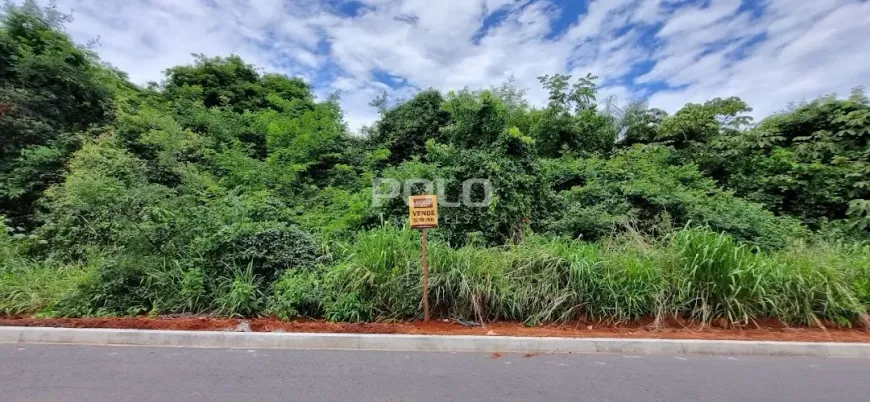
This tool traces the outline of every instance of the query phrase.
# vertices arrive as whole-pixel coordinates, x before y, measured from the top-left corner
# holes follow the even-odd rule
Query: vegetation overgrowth
[[[585,318],[620,323],[651,317],[660,323],[671,318],[749,324],[766,317],[797,325],[854,325],[866,320],[870,297],[870,104],[860,87],[845,99],[833,95],[797,105],[753,124],[748,106],[738,98],[718,98],[668,114],[638,101],[617,108],[615,99],[598,99],[594,75],[575,80],[561,74],[539,77],[550,98],[543,107],[532,106],[511,81],[494,88],[443,93],[430,88],[403,102],[380,97],[371,103],[380,111],[380,120],[356,134],[348,132],[336,95],[319,101],[303,80],[260,71],[237,57],[198,57],[193,65],[169,67],[162,82],[140,86],[130,83],[124,73],[99,61],[92,49],[74,44],[64,32],[65,15],[27,0],[21,6],[7,5],[0,18],[0,249],[0,315],[99,316],[202,312],[227,316],[323,317],[336,321],[420,319],[421,265],[420,232],[406,228],[407,208],[402,197],[372,202],[380,179],[434,181],[444,200],[459,200],[464,180],[487,179],[493,186],[492,202],[484,207],[461,206],[441,209],[441,227],[430,231],[431,301],[435,315],[484,321],[514,320],[533,325]]]

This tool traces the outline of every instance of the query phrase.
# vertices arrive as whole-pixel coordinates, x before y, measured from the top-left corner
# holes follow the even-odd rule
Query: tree
[[[753,111],[742,100],[736,97],[726,98],[727,99],[716,98],[703,104],[688,104],[673,115],[662,120],[656,137],[657,141],[680,150],[685,149],[696,149],[710,143],[720,135],[726,135],[733,134],[749,124],[751,118],[743,114]]]
[[[236,112],[253,111],[269,107],[276,108],[281,107],[270,100],[269,96],[276,96],[280,99],[289,101],[297,98],[308,104],[313,100],[309,86],[301,80],[276,74],[261,74],[254,66],[247,64],[239,57],[234,55],[227,57],[207,57],[201,54],[195,54],[196,59],[193,65],[178,66],[167,69],[165,73],[167,78],[164,84],[164,94],[170,98],[194,98],[200,100],[205,107],[227,107]]]
[[[637,100],[628,103],[625,107],[621,108],[615,110],[612,116],[617,134],[617,140],[620,146],[630,146],[634,144],[650,144],[656,141],[661,124],[664,119],[668,117],[667,113],[662,110],[654,108],[650,109],[646,100]]]
[[[418,93],[410,100],[390,109],[386,108],[386,98],[378,98],[375,102],[382,111],[382,115],[371,138],[374,144],[389,149],[390,153],[389,163],[396,164],[409,160],[414,157],[423,157],[425,153],[425,143],[431,139],[440,140],[440,131],[449,121],[449,112],[442,110],[443,97],[438,91],[432,89]]]
[[[847,219],[862,229],[867,227],[865,204],[862,200],[870,199],[870,175],[868,145],[870,138],[870,103],[858,92],[850,99],[822,98],[788,112],[772,116],[763,121],[754,129],[733,137],[719,148],[725,164],[726,176],[723,181],[739,195],[763,204],[775,213],[797,217],[813,228],[819,228],[827,222]]]
[[[110,86],[112,78],[118,79],[115,73],[100,66],[96,57],[90,52],[77,46],[64,34],[56,28],[69,19],[52,8],[40,9],[32,0],[21,6],[7,5],[0,17],[0,132],[4,138],[0,142],[0,206],[0,214],[4,214],[16,222],[31,223],[37,200],[45,189],[62,178],[65,163],[73,152],[79,148],[83,137],[89,137],[100,131],[91,129],[111,121],[114,107]]]
[[[484,205],[460,205],[441,208],[441,223],[439,231],[452,245],[463,245],[475,236],[490,244],[498,244],[521,240],[532,227],[538,224],[546,189],[534,152],[534,141],[517,128],[507,125],[512,120],[510,108],[489,90],[475,92],[465,90],[448,93],[441,109],[449,113],[449,124],[441,129],[440,142],[430,139],[426,146],[426,156],[420,160],[411,160],[385,170],[381,176],[402,181],[409,179],[423,179],[432,181],[443,189],[442,202],[459,203],[463,198],[463,186],[467,179],[486,179],[491,186],[488,203],[484,184],[480,182],[471,187],[470,200]],[[395,198],[381,208],[382,213],[398,222],[407,220],[407,208],[401,198]],[[416,189],[415,193],[424,189]]]
[[[596,110],[596,96],[595,77],[590,74],[580,79],[573,85],[568,85],[572,76],[557,74],[553,76],[546,75],[538,78],[549,93],[549,105],[532,116],[531,135],[535,140],[539,155],[546,157],[556,157],[566,154],[602,154],[610,152],[614,145],[617,136],[609,117],[599,114]]]

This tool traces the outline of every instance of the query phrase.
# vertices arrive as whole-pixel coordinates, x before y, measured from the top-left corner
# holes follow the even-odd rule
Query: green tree
[[[283,100],[301,99],[310,103],[313,99],[308,85],[299,79],[292,79],[282,75],[270,74],[260,74],[253,65],[246,64],[239,56],[219,57],[209,58],[199,53],[193,65],[171,67],[166,72],[167,77],[164,87],[164,94],[170,98],[194,97],[200,99],[205,107],[226,106],[237,112],[248,110],[253,111],[269,107],[281,107],[268,99],[271,94]]]
[[[7,4],[0,15],[0,132],[3,138],[0,144],[0,212],[16,222],[32,222],[36,202],[44,190],[63,176],[63,168],[70,155],[79,148],[83,137],[94,136],[90,128],[111,122],[113,109],[111,80],[121,80],[113,71],[102,68],[93,53],[74,44],[59,28],[68,18],[53,8],[40,9],[34,1],[27,1],[21,6]]]
[[[647,144],[656,142],[662,121],[668,117],[667,113],[662,110],[654,108],[649,108],[647,101],[631,101],[624,107],[618,110],[613,117],[616,128],[619,146],[630,146],[634,144]]]
[[[724,99],[716,98],[703,104],[688,104],[673,115],[662,120],[660,124],[656,141],[673,147],[679,150],[687,149],[694,150],[705,146],[721,135],[733,135],[751,122],[751,118],[743,114],[753,111],[741,99],[734,97]]]
[[[430,140],[427,146],[426,162],[410,161],[384,171],[383,177],[401,180],[422,179],[433,181],[443,189],[442,201],[459,204],[462,200],[463,183],[470,179],[487,179],[491,185],[491,203],[482,203],[487,199],[482,182],[471,187],[471,201],[486,204],[481,206],[460,205],[442,208],[440,232],[453,245],[465,244],[471,237],[478,236],[487,242],[495,244],[521,240],[536,223],[543,207],[540,203],[546,190],[534,152],[534,141],[515,127],[510,127],[511,109],[489,90],[478,92],[465,90],[447,95],[442,108],[450,114],[450,124],[442,129],[443,144]],[[407,210],[402,199],[395,199],[382,208],[387,215],[399,222],[406,220]]]
[[[865,201],[870,197],[870,152],[867,147],[870,136],[870,105],[859,89],[850,99],[840,100],[830,97],[820,99],[787,112],[767,118],[754,129],[732,138],[719,148],[726,167],[727,176],[723,181],[739,195],[763,204],[775,213],[798,217],[813,228],[819,228],[828,221],[841,221],[846,218],[861,229],[867,228],[867,213]]]
[[[616,133],[610,117],[597,113],[595,77],[590,74],[580,79],[573,85],[568,84],[572,76],[557,74],[553,76],[538,77],[545,89],[549,91],[549,104],[545,109],[538,111],[532,116],[531,135],[535,140],[539,155],[546,157],[556,157],[566,154],[606,154],[613,148],[616,138]]]
[[[390,153],[389,163],[396,164],[409,160],[413,157],[423,157],[426,152],[426,142],[431,139],[440,141],[440,129],[449,123],[449,112],[442,110],[443,97],[437,90],[431,89],[419,93],[409,100],[387,110],[383,103],[379,103],[383,113],[374,130],[371,139],[377,145],[389,149]]]

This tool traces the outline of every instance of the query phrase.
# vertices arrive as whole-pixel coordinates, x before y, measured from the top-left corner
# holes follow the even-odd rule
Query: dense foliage
[[[771,316],[791,323],[848,325],[865,316],[870,300],[870,160],[870,103],[859,88],[847,100],[831,96],[800,105],[753,124],[744,101],[731,97],[687,106],[671,115],[636,101],[620,109],[598,107],[595,77],[540,76],[549,97],[544,107],[532,107],[512,82],[495,88],[442,93],[431,88],[395,105],[383,96],[374,101],[381,118],[359,136],[348,131],[335,96],[319,101],[303,80],[262,72],[237,57],[198,57],[192,65],[169,67],[162,83],[139,87],[63,34],[64,15],[26,3],[6,8],[0,21],[0,212],[0,314],[42,313],[67,316],[189,312],[247,316],[266,313],[286,318],[302,315],[352,321],[419,317],[420,234],[404,227],[408,210],[402,195],[374,203],[384,178],[400,180],[413,193],[437,191],[441,198],[441,226],[431,232],[433,304],[438,314],[482,320],[505,319],[537,323],[590,317],[618,321],[679,316],[710,322],[723,318],[736,323]],[[491,202],[481,207],[458,202],[469,179],[486,179],[491,185]],[[480,202],[488,195],[480,185],[470,192],[471,201]]]

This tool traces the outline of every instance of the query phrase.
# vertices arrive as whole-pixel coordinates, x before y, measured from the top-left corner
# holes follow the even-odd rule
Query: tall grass
[[[417,316],[422,293],[420,281],[422,269],[419,232],[388,226],[362,234],[354,241],[340,245],[333,250],[342,261],[328,271],[325,282],[328,289],[324,306],[328,317],[337,321],[363,321],[378,318],[411,318]]]
[[[765,318],[776,318],[787,324],[822,325],[850,325],[865,320],[870,300],[870,245],[817,242],[813,244],[798,243],[777,251],[765,252],[736,241],[730,236],[696,228],[685,228],[657,241],[634,234],[593,242],[532,235],[520,244],[487,248],[470,245],[454,249],[433,235],[430,244],[430,301],[435,317],[472,319],[477,321],[516,320],[532,325],[582,319],[624,323],[652,317],[659,323],[672,316],[710,323],[724,320],[732,324],[751,324]],[[386,225],[330,245],[333,265],[311,270],[288,270],[274,283],[254,272],[252,267],[228,267],[229,276],[215,278],[204,274],[194,263],[180,263],[174,260],[130,258],[118,261],[94,259],[88,264],[66,265],[26,258],[5,237],[0,249],[0,314],[31,314],[46,311],[62,315],[125,314],[177,312],[215,312],[229,316],[276,315],[284,319],[302,315],[340,321],[417,319],[421,317],[421,252],[419,231]]]
[[[215,305],[218,313],[222,315],[233,317],[245,317],[254,315],[258,313],[263,302],[263,296],[260,284],[261,278],[254,275],[253,268],[253,264],[249,264],[246,269],[236,269],[231,278],[218,282],[216,289]]]
[[[81,265],[63,265],[47,263],[30,262],[22,264],[7,265],[0,272],[0,314],[7,315],[15,315],[32,314],[40,312],[54,304],[71,291],[76,285],[88,273],[88,267]]]
[[[507,276],[504,255],[492,249],[469,247],[453,249],[437,243],[430,248],[430,299],[435,312],[446,316],[485,321],[518,317],[520,313],[513,297],[513,290]]]
[[[676,314],[707,322],[724,317],[729,321],[746,323],[764,313],[770,301],[771,289],[769,285],[771,266],[771,261],[749,246],[737,243],[732,237],[699,229],[688,228],[674,234],[670,244],[676,257],[669,268],[665,272],[669,280],[671,310]]]
[[[430,297],[436,315],[488,321],[495,320],[518,320],[531,324],[555,322],[585,318],[615,322],[628,322],[651,316],[659,322],[669,317],[681,317],[709,323],[723,319],[730,323],[751,324],[762,318],[776,318],[786,323],[820,325],[831,322],[847,325],[861,318],[867,309],[864,287],[870,267],[865,247],[837,247],[825,244],[795,246],[769,254],[738,242],[728,235],[687,227],[659,241],[637,238],[625,238],[593,243],[535,236],[518,245],[490,248],[466,247],[454,249],[436,240],[430,244]],[[387,226],[360,235],[356,240],[344,245],[337,266],[328,271],[325,289],[326,309],[333,319],[410,319],[419,317],[421,291],[419,234],[415,231]]]
[[[822,320],[828,320],[843,325],[859,319],[866,324],[868,307],[866,295],[870,271],[870,248],[863,246],[847,246],[827,243],[810,246],[798,243],[771,256],[775,271],[771,273],[773,290],[768,313],[784,321],[812,325],[822,325]]]
[[[84,278],[93,267],[83,264],[63,264],[48,260],[40,261],[23,256],[16,244],[3,233],[0,233],[0,315],[18,315],[38,313],[52,306],[75,288],[76,284]]]

